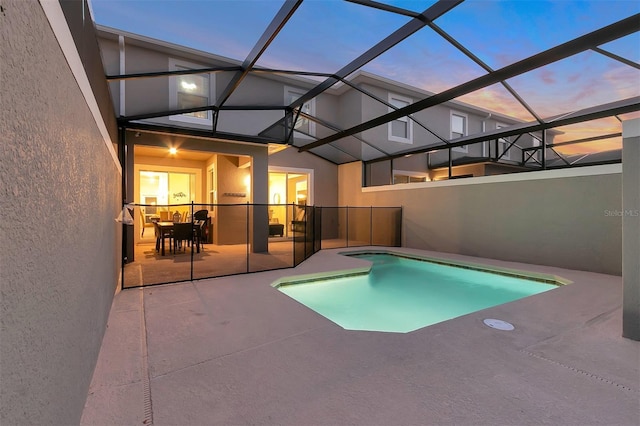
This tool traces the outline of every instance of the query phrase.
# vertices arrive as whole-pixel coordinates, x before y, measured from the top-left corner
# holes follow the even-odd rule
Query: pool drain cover
[[[492,328],[500,330],[509,331],[514,330],[515,327],[511,324],[505,321],[500,320],[496,319],[484,319],[484,324]]]

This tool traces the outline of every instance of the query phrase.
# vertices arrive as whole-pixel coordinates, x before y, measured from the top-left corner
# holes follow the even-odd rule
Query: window
[[[497,156],[498,156],[502,155],[501,159],[510,159],[510,153],[509,146],[511,142],[510,142],[509,138],[499,138],[498,141],[498,151]],[[496,130],[502,129],[507,127],[508,126],[500,123],[496,123]]]
[[[410,120],[407,116],[404,116],[388,123],[388,140],[403,143],[412,143],[412,124]],[[412,100],[408,98],[393,94],[389,94],[389,103],[398,109],[400,109],[409,106],[412,102]],[[396,110],[389,107],[389,112]]]
[[[183,109],[207,106],[212,104],[214,80],[213,75],[208,73],[201,74],[190,74],[171,76],[169,80],[170,90],[169,95],[170,109]],[[211,124],[211,110],[207,111],[200,111],[170,116],[171,120],[181,121],[198,124]],[[173,59],[169,59],[169,70],[174,71],[204,68],[205,66],[180,61]]]
[[[424,173],[410,171],[398,170],[393,170],[393,184],[409,183],[420,182],[425,182],[429,180],[427,175]]]
[[[195,200],[195,194],[199,191],[196,187],[196,173],[171,172],[150,170],[139,170],[139,177],[138,181],[139,189],[139,199],[144,204],[151,205],[145,208],[145,217],[146,223],[151,223],[153,219],[162,220],[167,220],[172,215],[177,212],[185,219],[189,212],[188,204]],[[144,229],[140,229],[141,233]]]
[[[207,171],[207,204],[213,205],[217,203],[216,189],[215,170],[214,165],[211,165]],[[213,207],[209,207],[210,210],[213,210]]]
[[[453,111],[451,113],[451,140],[467,136],[467,132],[468,128],[467,126],[468,116],[465,114]],[[468,148],[467,144],[462,146],[453,148],[454,151],[463,152],[468,152]]]
[[[304,138],[304,137],[315,136],[315,123],[300,115],[294,125],[294,129],[298,131],[298,135]],[[306,93],[304,90],[285,87],[285,105],[289,105]],[[302,105],[301,113],[307,114],[311,116],[315,116],[315,97]],[[294,118],[297,114],[297,111],[294,111]]]

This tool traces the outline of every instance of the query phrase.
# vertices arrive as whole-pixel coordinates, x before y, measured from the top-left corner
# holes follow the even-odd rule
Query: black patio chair
[[[207,238],[208,214],[208,210],[204,209],[198,211],[194,213],[194,228],[196,241],[198,245],[198,251],[204,248],[204,242]]]
[[[186,246],[191,244],[193,240],[194,236],[193,228],[191,223],[174,223],[173,228],[173,233],[174,253],[177,253],[181,246],[184,250],[182,250],[186,252]],[[183,245],[183,241],[184,242],[188,243]]]
[[[169,239],[169,250],[171,251],[172,246],[172,242],[173,232],[170,228],[160,228],[157,220],[152,220],[155,232],[156,240],[156,251],[159,252],[160,250],[161,241],[163,237]],[[163,249],[163,255],[164,253],[164,247]]]

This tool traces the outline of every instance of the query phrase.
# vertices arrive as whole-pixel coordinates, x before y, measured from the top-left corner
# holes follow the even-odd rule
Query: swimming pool
[[[373,263],[369,273],[337,278],[317,279],[295,282],[282,282],[275,285],[280,291],[348,330],[358,330],[396,332],[407,332],[483,309],[509,302],[556,288],[560,283],[553,280],[527,279],[512,272],[483,270],[479,267],[459,266],[409,258],[389,253],[348,254]]]

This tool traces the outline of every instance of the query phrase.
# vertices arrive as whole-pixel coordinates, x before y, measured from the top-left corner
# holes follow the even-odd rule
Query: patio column
[[[125,203],[133,203],[135,199],[134,194],[134,143],[132,138],[126,137],[127,133],[126,129],[123,129],[120,136],[122,139],[124,162],[123,167],[123,198]],[[135,261],[135,252],[134,247],[135,243],[134,238],[134,226],[124,226],[123,238],[125,247],[125,253],[128,263]]]
[[[623,245],[622,249],[623,257],[622,261],[623,283],[623,337],[635,340],[640,340],[640,118],[623,122],[622,184],[622,235]]]
[[[253,220],[251,232],[252,236],[251,241],[251,252],[255,253],[268,252],[268,246],[269,221],[268,216],[268,182],[268,153],[267,149],[263,149],[258,152],[254,153],[252,161],[252,188],[253,202],[255,205],[253,209]]]

